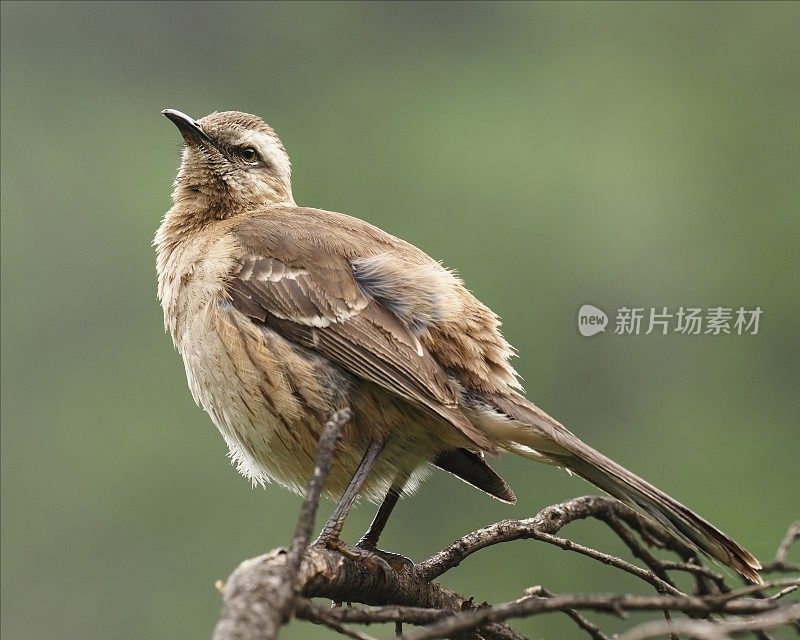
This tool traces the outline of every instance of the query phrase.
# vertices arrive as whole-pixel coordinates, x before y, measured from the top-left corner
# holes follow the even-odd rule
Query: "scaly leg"
[[[375,549],[391,514],[399,499],[402,487],[394,483],[387,493],[383,501],[368,530],[362,537],[357,545],[363,548],[368,548]]]
[[[374,440],[370,444],[365,453],[348,486],[342,495],[329,519],[323,528],[315,544],[325,544],[329,546],[337,546],[344,522],[357,496],[374,464],[385,445],[386,440]]]
[[[408,558],[399,554],[383,551],[377,548],[378,541],[392,512],[400,497],[405,479],[400,482],[396,479],[387,494],[369,528],[357,544],[357,548],[369,551],[377,555],[387,562],[396,572],[406,569],[413,572],[415,564]]]

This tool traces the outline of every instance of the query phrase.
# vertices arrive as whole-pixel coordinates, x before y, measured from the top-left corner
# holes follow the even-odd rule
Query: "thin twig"
[[[603,518],[601,514],[609,510],[628,509],[613,499],[593,496],[586,496],[546,508],[534,517],[520,520],[504,520],[467,534],[417,566],[417,574],[424,579],[431,580],[459,564],[466,558],[479,550],[499,543],[522,539],[535,539],[587,556],[636,576],[654,586],[658,592],[680,596],[686,595],[648,570],[642,568],[616,557],[551,534],[574,520],[590,517]]]
[[[799,588],[798,584],[794,584],[786,587],[772,596],[769,596],[769,599],[774,600],[778,600],[791,593],[795,591]]]
[[[317,624],[325,626],[347,637],[357,640],[378,640],[370,635],[357,630],[352,629],[344,625],[330,615],[330,612],[320,607],[305,599],[299,599],[296,601],[295,612],[298,618]]]
[[[626,545],[634,556],[642,561],[656,576],[674,588],[677,588],[660,561],[654,556],[649,551],[633,534],[628,528],[624,522],[614,514],[610,514],[605,520],[606,523]],[[664,610],[663,613],[665,620],[670,621],[671,617],[669,610]],[[670,640],[679,640],[674,634],[670,634]]]
[[[247,561],[240,566],[225,584],[222,614],[213,634],[213,640],[275,640],[281,626],[293,611],[297,588],[297,577],[312,530],[321,491],[331,467],[334,447],[342,426],[352,418],[348,408],[334,413],[324,427],[317,449],[314,472],[309,482],[292,541],[288,550],[277,550],[266,556]],[[272,566],[277,558],[283,561],[280,566],[281,574],[279,578],[266,571],[262,573],[258,569],[265,565]],[[269,606],[263,606],[264,601],[269,602]]]
[[[604,564],[620,569],[649,583],[660,593],[682,596],[686,595],[678,589],[661,579],[650,571],[644,569],[619,558],[573,542],[569,540],[546,534],[541,534],[535,538],[566,550],[573,551],[599,561]]]
[[[790,563],[788,560],[788,554],[791,548],[800,537],[800,519],[789,527],[780,544],[774,558],[771,562],[765,564],[761,571],[766,572],[774,572],[779,571],[783,572],[794,571],[800,571],[800,563]]]
[[[685,619],[668,623],[657,621],[644,623],[633,628],[621,635],[617,640],[644,640],[648,638],[660,637],[668,633],[679,633],[697,640],[727,640],[734,635],[749,633],[771,629],[800,620],[800,603],[783,608],[779,611],[770,612],[748,620],[742,620],[718,622]]]
[[[646,549],[644,545],[637,540],[623,522],[624,521],[612,514],[604,520],[606,523],[626,545],[634,556],[639,559],[659,578],[674,588],[677,588],[668,575],[661,562]]]
[[[585,631],[595,640],[610,640],[610,638],[596,625],[574,609],[564,609],[564,613],[574,621],[579,627]],[[526,590],[526,596],[554,597],[553,593],[539,585]]]
[[[341,409],[333,414],[325,425],[318,443],[313,474],[309,481],[296,525],[294,535],[287,552],[286,567],[286,579],[294,593],[297,574],[303,555],[308,545],[314,525],[322,489],[332,466],[334,449],[342,428],[352,419],[352,412],[348,409]],[[287,613],[293,602],[289,601],[283,613]]]
[[[759,594],[767,589],[781,587],[797,587],[800,583],[800,578],[787,578],[768,581],[759,585],[748,585],[716,597],[718,601],[723,602],[737,598],[754,594]]]
[[[496,622],[515,617],[524,617],[554,611],[563,611],[567,609],[588,609],[622,615],[627,611],[660,610],[678,611],[695,614],[723,613],[734,614],[748,614],[761,613],[779,608],[778,602],[758,599],[738,600],[721,603],[710,601],[706,598],[697,597],[662,595],[639,596],[627,594],[563,594],[548,598],[528,597],[494,606],[453,615],[408,636],[407,640],[428,640],[449,637],[455,633],[475,628],[487,622]]]
[[[693,575],[698,578],[705,578],[716,587],[717,592],[721,593],[725,593],[731,589],[725,583],[725,577],[721,574],[705,566],[688,562],[679,562],[667,560],[659,560],[659,562],[665,570],[672,570],[685,572]],[[703,588],[702,593],[697,595],[709,594],[713,592]],[[700,588],[703,586],[703,582],[698,580]]]

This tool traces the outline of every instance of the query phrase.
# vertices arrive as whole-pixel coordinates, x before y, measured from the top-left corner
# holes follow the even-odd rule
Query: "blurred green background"
[[[503,316],[506,335],[521,351],[517,364],[530,397],[588,441],[692,506],[761,556],[769,559],[788,524],[800,515],[797,482],[800,351],[798,272],[800,144],[799,3],[501,4],[2,3],[2,632],[4,638],[208,638],[220,608],[213,580],[226,577],[239,561],[289,541],[300,499],[274,486],[255,491],[227,464],[223,440],[189,395],[180,359],[163,332],[150,241],[169,202],[180,137],[159,110],[171,106],[199,117],[213,110],[238,109],[260,114],[277,129],[293,158],[296,201],[360,216],[420,246],[461,273],[471,290]],[[500,518],[529,516],[546,505],[593,491],[562,471],[506,456],[495,464],[520,495],[517,507],[503,506],[440,472],[411,500],[400,504],[383,546],[422,559],[462,533]],[[553,591],[642,590],[635,581],[590,561],[534,543],[516,543],[485,551],[444,577],[446,585],[489,601],[516,598],[527,585],[542,584]],[[576,309],[589,301],[612,314],[619,306],[762,306],[764,314],[758,336],[579,336]],[[518,623],[534,638],[570,638],[580,634],[566,618],[548,616]],[[621,544],[596,523],[580,523],[564,532],[582,542],[624,554]],[[355,540],[374,510],[365,504],[349,520],[345,537]],[[296,622],[285,638],[331,637],[321,629]]]

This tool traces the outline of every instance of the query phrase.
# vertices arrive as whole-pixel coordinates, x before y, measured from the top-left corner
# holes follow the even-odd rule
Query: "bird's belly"
[[[178,346],[184,360],[189,385],[194,399],[211,417],[228,445],[230,458],[240,472],[256,485],[274,481],[300,494],[313,472],[317,442],[325,422],[335,410],[348,406],[354,410],[354,419],[343,431],[335,452],[334,464],[325,489],[330,498],[338,496],[346,487],[370,441],[375,438],[384,438],[388,442],[362,492],[368,499],[379,499],[397,476],[409,476],[408,490],[412,490],[422,476],[420,466],[446,445],[423,425],[426,419],[404,401],[391,397],[372,385],[358,381],[324,359],[293,345],[269,330],[255,325],[237,311],[224,306],[194,315],[191,323],[185,325]]]

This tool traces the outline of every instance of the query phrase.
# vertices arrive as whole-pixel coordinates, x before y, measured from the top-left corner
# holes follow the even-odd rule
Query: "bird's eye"
[[[240,151],[240,155],[245,162],[251,163],[255,163],[259,160],[257,151],[252,147],[246,147]]]

